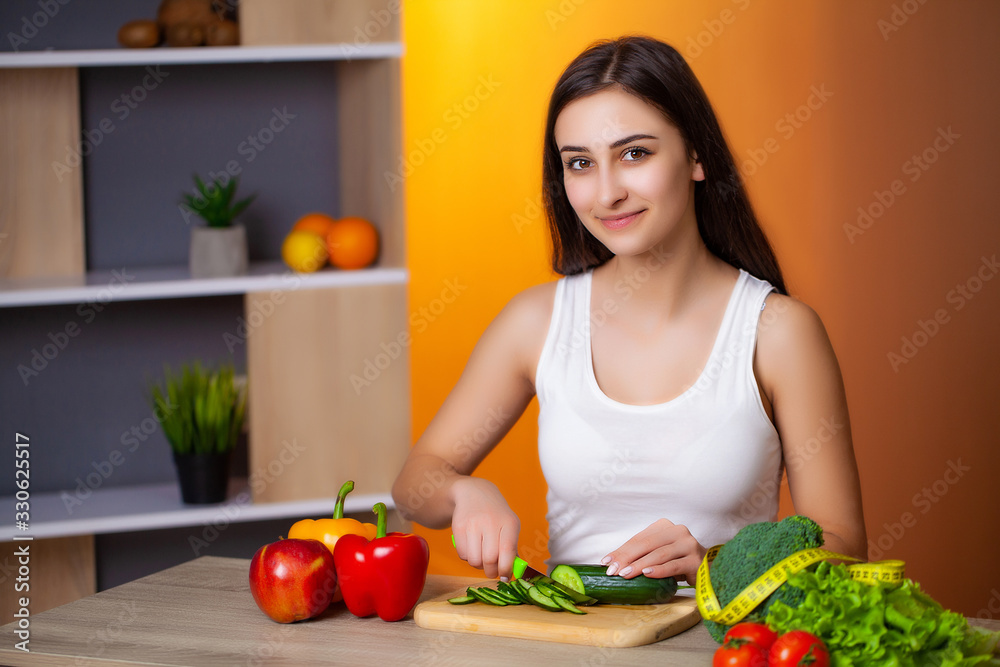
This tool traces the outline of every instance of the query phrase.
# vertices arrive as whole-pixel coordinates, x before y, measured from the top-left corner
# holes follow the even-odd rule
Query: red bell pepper
[[[376,537],[370,541],[359,535],[350,534],[340,537],[334,548],[334,561],[344,602],[353,615],[364,618],[375,613],[384,621],[396,621],[405,618],[421,595],[426,578],[429,560],[429,548],[423,537],[397,532],[386,534],[386,506],[381,502],[372,507],[378,518]]]

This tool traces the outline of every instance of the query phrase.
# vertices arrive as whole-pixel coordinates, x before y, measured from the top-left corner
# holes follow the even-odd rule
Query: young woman
[[[780,477],[784,467],[796,512],[811,517],[823,527],[828,549],[865,558],[866,539],[845,395],[838,364],[821,321],[809,307],[787,296],[779,266],[757,221],[710,103],[684,59],[670,46],[648,38],[630,37],[596,44],[577,57],[559,79],[551,98],[545,134],[543,186],[553,240],[553,267],[564,279],[530,288],[513,298],[483,334],[454,390],[412,450],[392,492],[403,515],[433,529],[451,526],[459,555],[490,577],[510,577],[520,523],[493,482],[470,475],[537,395],[539,402],[539,455],[548,487],[549,563],[603,563],[610,575],[682,578],[692,584],[707,547],[726,542],[745,524],[776,519]]]

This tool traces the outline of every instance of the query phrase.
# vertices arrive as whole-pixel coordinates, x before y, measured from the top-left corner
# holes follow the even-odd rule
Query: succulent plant
[[[251,196],[232,204],[238,182],[238,178],[234,176],[224,183],[219,179],[214,180],[207,186],[196,173],[194,177],[198,195],[187,194],[183,195],[183,205],[204,219],[210,227],[229,227],[234,219],[252,202],[255,196]]]

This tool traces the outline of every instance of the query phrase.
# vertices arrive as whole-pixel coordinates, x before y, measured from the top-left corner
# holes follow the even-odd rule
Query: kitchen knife
[[[512,569],[512,574],[515,579],[521,579],[535,583],[540,582],[552,587],[567,595],[575,604],[582,605],[590,605],[595,604],[597,600],[584,594],[578,592],[558,582],[532,567],[525,561],[519,557],[515,556]],[[452,534],[451,539],[454,548],[455,546],[455,538]]]

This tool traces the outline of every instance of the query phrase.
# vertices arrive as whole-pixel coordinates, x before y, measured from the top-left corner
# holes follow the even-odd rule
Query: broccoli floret
[[[745,588],[777,563],[794,553],[806,549],[823,546],[822,529],[816,522],[804,516],[794,515],[777,522],[764,522],[748,525],[741,529],[733,539],[723,545],[711,566],[710,575],[712,587],[723,608]],[[745,617],[744,621],[764,623],[768,610],[773,602],[779,599],[791,607],[796,608],[801,604],[804,594],[799,589],[783,585]],[[728,626],[704,619],[704,623],[714,639],[721,644]]]

